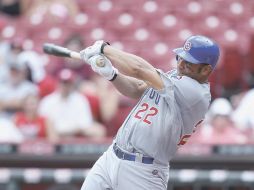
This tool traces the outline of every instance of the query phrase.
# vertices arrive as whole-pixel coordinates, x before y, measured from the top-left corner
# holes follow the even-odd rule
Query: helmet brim
[[[201,62],[193,57],[193,56],[182,48],[175,48],[177,49],[173,49],[173,51],[174,53],[182,58],[188,62],[195,64],[200,64]]]

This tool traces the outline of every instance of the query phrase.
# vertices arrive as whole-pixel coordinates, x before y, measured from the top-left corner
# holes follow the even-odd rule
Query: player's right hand
[[[88,62],[91,66],[92,70],[100,75],[110,81],[111,80],[118,74],[118,70],[114,67],[113,66],[109,59],[108,60],[105,56],[100,54],[101,55],[95,55],[89,58],[88,61]],[[98,59],[103,59],[104,64],[102,65],[104,66],[100,66],[96,63],[98,63]]]
[[[102,40],[97,40],[99,41],[96,41],[93,45],[88,47],[81,51],[80,52],[81,57],[85,62],[89,63],[88,61],[91,57],[96,55],[103,54],[103,47],[108,44],[109,43],[107,43]]]

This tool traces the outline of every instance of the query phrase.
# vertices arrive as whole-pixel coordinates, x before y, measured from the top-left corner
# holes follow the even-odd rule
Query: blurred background
[[[156,67],[166,71],[175,67],[176,61],[171,50],[182,45],[186,38],[194,34],[208,35],[220,44],[222,53],[218,66],[210,79],[213,100],[205,121],[200,126],[184,146],[180,147],[176,156],[171,163],[169,190],[254,190],[254,33],[254,0],[102,0],[0,0],[0,7],[0,190],[78,190],[94,162],[106,150],[124,119],[136,102],[120,95],[111,84],[92,72],[88,66],[77,60],[49,56],[43,53],[42,45],[46,42],[62,45],[72,50],[79,51],[92,44],[95,40],[104,39],[116,47],[143,57]]]

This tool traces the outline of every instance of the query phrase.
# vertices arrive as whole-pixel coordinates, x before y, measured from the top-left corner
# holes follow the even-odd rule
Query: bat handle
[[[73,51],[70,52],[70,57],[73,58],[77,59],[81,59],[80,53]]]

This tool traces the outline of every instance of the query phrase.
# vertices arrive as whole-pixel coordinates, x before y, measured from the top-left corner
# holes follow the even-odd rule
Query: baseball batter
[[[155,68],[142,58],[122,51],[114,48],[102,41],[97,41],[91,46],[85,49],[80,52],[83,60],[89,63],[94,71],[113,83],[114,85],[122,94],[132,98],[139,98],[140,100],[130,113],[119,130],[112,144],[109,148],[99,159],[93,167],[85,180],[81,190],[158,190],[166,190],[168,181],[169,171],[169,162],[172,158],[180,146],[185,144],[197,126],[204,118],[209,106],[211,99],[208,78],[215,67],[219,57],[219,47],[215,42],[204,36],[192,36],[185,41],[184,47],[174,49],[177,61],[177,69],[166,73]],[[96,64],[100,58],[104,58],[104,65],[103,67]]]

